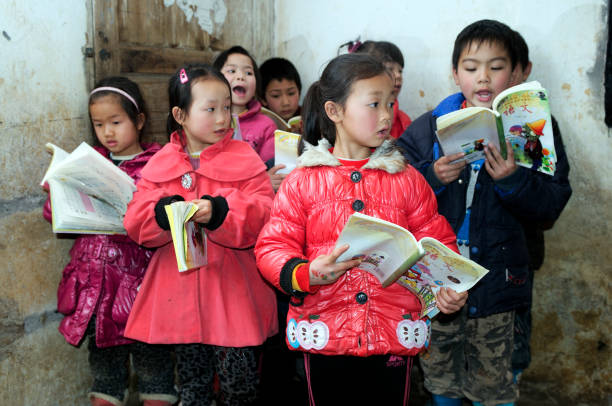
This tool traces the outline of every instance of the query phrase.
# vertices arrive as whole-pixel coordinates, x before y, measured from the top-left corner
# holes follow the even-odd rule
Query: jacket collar
[[[223,181],[239,181],[253,178],[265,170],[265,165],[260,159],[256,159],[256,153],[246,142],[232,140],[233,129],[229,129],[224,138],[216,143],[203,150],[200,155],[200,166],[195,172],[214,180]],[[171,134],[170,141],[158,153],[153,156],[142,172],[143,177],[154,182],[163,182],[178,178],[186,173],[194,171],[187,154],[184,149],[185,145],[184,135],[181,130]]]
[[[254,99],[247,103],[247,111],[245,111],[238,116],[241,120],[247,119],[257,114],[261,111],[261,103]]]
[[[439,105],[433,110],[432,114],[434,118],[436,118],[448,113],[459,110],[465,98],[461,92],[454,94],[449,96],[439,103]]]
[[[362,167],[362,169],[378,169],[383,170],[391,174],[400,172],[405,169],[406,164],[405,159],[392,140],[385,140],[371,155],[367,164]],[[339,160],[329,152],[331,145],[326,139],[320,139],[316,147],[304,141],[305,146],[304,151],[297,159],[297,167],[332,166],[340,166],[341,164]]]

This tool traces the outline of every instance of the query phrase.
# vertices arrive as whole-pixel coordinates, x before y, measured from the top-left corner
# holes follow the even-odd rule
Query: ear
[[[144,113],[139,113],[137,117],[137,124],[136,126],[139,131],[143,129],[146,119],[146,117]]]
[[[343,111],[342,107],[338,104],[332,101],[326,101],[324,105],[324,109],[327,115],[331,121],[335,123],[339,123],[343,118]]]
[[[452,74],[456,85],[460,86],[459,79],[457,69],[453,67],[452,70]]]
[[[174,106],[171,111],[174,119],[178,124],[182,125],[182,123],[184,119],[184,115],[183,110],[178,107],[179,106]]]
[[[530,74],[532,69],[532,65],[531,60],[525,68],[524,68],[523,72],[523,76],[522,80],[525,81],[526,81]]]

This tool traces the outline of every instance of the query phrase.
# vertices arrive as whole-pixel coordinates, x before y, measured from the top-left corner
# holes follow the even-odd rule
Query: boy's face
[[[296,84],[295,81],[282,78],[281,80],[273,79],[269,82],[265,90],[264,99],[264,105],[280,116],[285,120],[287,120],[293,117],[298,109],[300,93]]]
[[[453,75],[455,82],[460,88],[466,99],[467,107],[482,107],[491,108],[494,98],[502,91],[511,86],[513,77],[511,62],[507,50],[496,42],[483,42],[477,43],[473,42],[462,51],[457,66],[457,70],[453,69]]]

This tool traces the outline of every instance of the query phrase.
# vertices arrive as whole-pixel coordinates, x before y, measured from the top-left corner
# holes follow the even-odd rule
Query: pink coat
[[[144,276],[148,264],[153,252],[138,245],[127,236],[119,235],[82,235],[77,237],[70,252],[71,260],[63,271],[62,278],[57,292],[58,302],[57,307],[59,312],[65,315],[59,326],[59,330],[70,344],[77,346],[82,339],[92,315],[96,314],[96,343],[98,347],[106,347],[131,343],[132,341],[123,337],[126,322],[139,286]],[[140,172],[147,162],[161,147],[157,144],[147,145],[145,151],[133,159],[118,166],[136,181],[140,178]],[[49,197],[43,209],[43,216],[51,222],[51,210]],[[96,147],[97,151],[108,158],[109,151],[101,147]]]
[[[277,128],[273,120],[261,113],[261,106],[260,102],[256,100],[252,100],[247,106],[248,110],[238,116],[241,134],[242,138],[257,151],[261,159],[265,162],[274,157],[274,132]]]
[[[263,275],[277,288],[282,289],[284,281],[290,280],[291,271],[300,260],[311,261],[320,255],[330,254],[343,227],[350,215],[357,211],[395,223],[411,231],[418,240],[427,235],[433,237],[457,251],[454,234],[445,218],[438,214],[435,195],[421,174],[405,162],[402,155],[388,140],[373,153],[366,165],[358,169],[342,165],[328,150],[329,144],[322,140],[317,147],[310,147],[299,158],[299,167],[288,175],[276,196],[270,220],[261,232],[256,245],[257,263]],[[292,349],[331,355],[367,356],[381,354],[415,355],[426,346],[428,328],[427,323],[419,319],[421,305],[417,298],[405,288],[393,283],[385,289],[375,277],[359,269],[351,269],[332,284],[322,286],[306,296],[302,305],[289,305],[286,341]]]
[[[262,344],[266,338],[278,332],[275,291],[263,280],[256,267],[253,248],[258,234],[268,219],[273,197],[273,190],[263,162],[247,143],[230,139],[233,132],[229,131],[224,139],[205,149],[200,155],[200,169],[194,170],[184,149],[184,137],[175,132],[171,139],[143,170],[141,179],[123,221],[130,238],[148,247],[159,247],[153,257],[137,297],[126,328],[126,336],[149,343],[201,343],[221,346],[242,347]],[[200,198],[204,195],[221,196],[226,200],[229,210],[222,224],[214,230],[205,229],[208,240],[208,265],[197,269],[179,273],[170,232],[159,227],[155,219],[154,208],[161,198],[180,194],[186,201]],[[185,188],[181,183],[184,174],[189,174],[192,180],[190,188]]]

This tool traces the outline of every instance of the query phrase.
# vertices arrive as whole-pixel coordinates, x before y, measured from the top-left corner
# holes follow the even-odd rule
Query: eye
[[[236,72],[235,69],[231,68],[229,68],[225,71],[228,73],[232,74]]]
[[[390,102],[389,104],[389,108],[393,108],[393,107],[395,104],[395,102]]]
[[[101,126],[102,128],[102,123],[94,123],[94,127],[100,128]]]
[[[206,108],[206,111],[209,112],[214,112],[215,110],[215,108],[214,107],[213,107]]]
[[[293,91],[288,93],[289,96],[293,96],[297,94],[297,92]]]
[[[247,72],[246,73],[247,76],[252,76],[253,74],[254,73],[249,71]]]
[[[506,67],[504,66],[492,66],[491,69],[492,70],[496,71],[501,70],[502,70]]]
[[[379,102],[373,102],[374,103],[371,103],[367,106],[371,107],[376,108],[379,106]]]
[[[122,122],[118,121],[113,121],[113,123],[112,121],[113,125],[118,125]]]
[[[231,106],[229,105],[225,106],[224,105],[224,110],[227,111],[229,111],[231,108]]]

